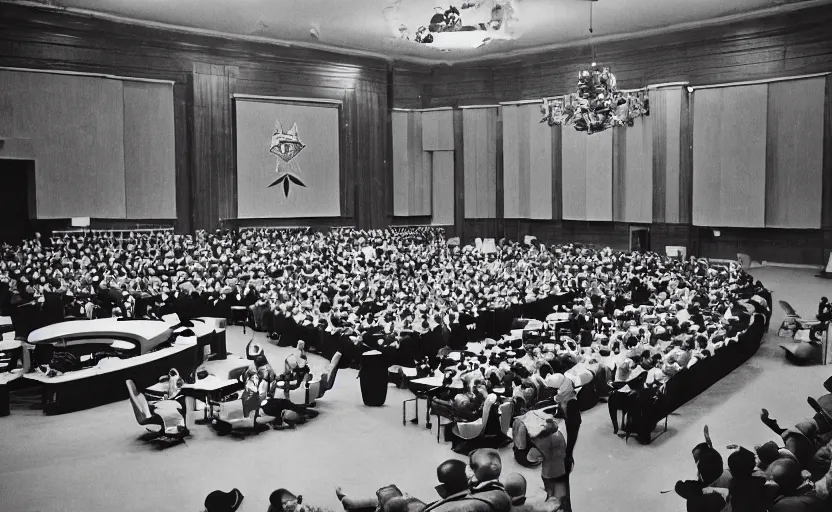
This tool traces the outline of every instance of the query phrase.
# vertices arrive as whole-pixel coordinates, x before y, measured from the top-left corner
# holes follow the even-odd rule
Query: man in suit
[[[425,508],[423,512],[511,512],[512,500],[499,479],[503,464],[498,451],[493,449],[480,449],[471,453],[469,460],[469,465],[473,473],[472,477],[469,481],[469,490],[465,493],[459,493],[434,503]]]

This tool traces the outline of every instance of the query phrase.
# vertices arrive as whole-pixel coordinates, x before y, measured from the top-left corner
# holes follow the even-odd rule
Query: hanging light
[[[617,80],[609,67],[599,67],[595,61],[595,53],[592,41],[593,28],[592,3],[590,3],[590,45],[593,58],[590,68],[579,72],[576,92],[561,97],[544,100],[541,111],[544,115],[540,122],[546,122],[551,126],[564,124],[569,125],[579,131],[585,131],[589,134],[600,132],[615,126],[633,126],[635,119],[643,115],[649,115],[649,101],[645,90],[630,92],[621,91],[617,85]]]

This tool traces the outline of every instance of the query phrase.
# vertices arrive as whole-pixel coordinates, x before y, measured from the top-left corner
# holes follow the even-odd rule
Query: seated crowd
[[[444,461],[437,468],[437,497],[422,499],[405,494],[395,485],[387,485],[378,489],[374,497],[349,497],[339,487],[335,492],[346,512],[448,512],[452,511],[481,512],[531,512],[537,510],[551,512],[563,510],[561,501],[555,498],[547,499],[546,503],[531,503],[526,500],[527,483],[524,477],[517,473],[502,475],[502,461],[498,451],[491,449],[482,449],[471,452],[468,463],[454,459]],[[297,495],[285,489],[276,489],[269,497],[269,512],[321,512],[320,508],[307,504],[302,495]],[[229,492],[212,491],[205,500],[205,512],[233,512],[238,509],[243,499],[241,491],[235,488]]]
[[[793,427],[782,428],[766,409],[762,410],[761,419],[777,436],[778,441],[770,441],[754,446],[753,451],[739,445],[728,445],[727,468],[723,463],[723,456],[714,447],[707,426],[705,430],[705,441],[693,448],[693,457],[697,470],[697,479],[677,482],[675,491],[687,501],[687,510],[699,512],[819,512],[832,510],[832,388],[832,377],[823,384],[828,393],[816,399],[811,397],[807,399],[815,414],[796,423]]]
[[[614,431],[619,432],[618,415],[620,411],[630,413],[624,429],[646,443],[658,418],[635,414],[653,406],[661,399],[671,378],[683,371],[691,372],[700,362],[716,357],[747,340],[749,346],[758,343],[768,319],[770,294],[736,266],[718,270],[697,264],[689,266],[674,262],[661,262],[654,275],[637,267],[645,283],[635,276],[623,290],[606,276],[590,283],[578,280],[577,289],[589,289],[584,297],[574,298],[574,306],[560,306],[569,311],[555,316],[562,320],[540,325],[534,329],[505,335],[498,341],[487,339],[481,344],[470,345],[465,352],[441,359],[432,368],[430,360],[418,367],[418,374],[442,373],[448,389],[432,403],[457,421],[469,422],[479,419],[491,393],[499,395],[491,402],[514,401],[514,415],[553,406],[566,418],[570,448],[574,447],[580,409],[591,407],[595,399],[607,400]],[[629,260],[649,262],[650,256],[624,255]],[[576,389],[586,390],[589,399],[580,401]],[[456,395],[449,389],[464,389]]]
[[[288,323],[350,339],[358,349],[377,348],[391,355],[390,362],[412,367],[426,357],[428,371],[450,371],[445,380],[460,380],[462,374],[476,371],[486,377],[486,396],[495,387],[527,409],[575,394],[571,387],[591,387],[602,400],[607,397],[615,431],[619,410],[632,410],[639,401],[652,400],[672,376],[718,354],[742,338],[753,324],[767,322],[770,294],[736,265],[712,269],[705,261],[668,259],[654,253],[630,253],[570,245],[550,246],[502,241],[490,252],[471,246],[449,246],[441,229],[419,228],[367,231],[336,229],[325,233],[302,229],[199,232],[195,237],[164,232],[114,234],[92,232],[31,239],[16,247],[4,246],[0,268],[0,314],[28,311],[31,328],[68,317],[102,317],[157,318],[173,312],[185,319],[201,316],[232,318],[234,309],[244,310],[253,328],[280,336]],[[478,338],[503,334],[477,322],[489,311],[510,310],[522,316],[524,307],[553,301],[562,318],[535,339],[490,339],[463,360],[444,358],[451,350],[465,350],[473,328]],[[485,401],[468,380],[468,403],[454,412],[461,419],[477,418]],[[441,332],[437,346],[419,347],[419,333]],[[306,338],[312,350],[316,340]]]

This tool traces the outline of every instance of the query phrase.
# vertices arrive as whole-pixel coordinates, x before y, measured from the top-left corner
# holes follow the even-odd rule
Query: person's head
[[[270,508],[269,506],[269,512],[301,512],[303,509],[302,500],[302,496],[297,496],[285,489],[277,489],[269,497]]]
[[[225,492],[218,490],[211,492],[206,498],[204,504],[205,508],[205,512],[235,512],[239,507],[244,497],[240,491],[236,488],[229,492]]]
[[[733,452],[729,456],[727,461],[728,467],[734,479],[741,478],[746,478],[751,476],[756,465],[756,459],[754,453],[744,447],[740,447],[737,451]]]
[[[718,479],[724,471],[723,460],[720,454],[712,448],[708,448],[701,451],[697,464],[697,468],[701,482],[706,485],[709,485]]]
[[[760,468],[764,470],[768,468],[771,463],[772,463],[780,457],[779,448],[774,441],[769,441],[754,448],[759,462],[758,464]]]
[[[784,458],[776,460],[770,464],[767,470],[768,477],[778,485],[782,495],[788,495],[794,492],[803,483],[803,479],[800,466],[793,460]]]
[[[499,479],[502,468],[501,458],[498,451],[494,449],[478,449],[470,454],[469,464],[473,473],[473,479],[477,482],[482,482]]]
[[[506,491],[509,495],[511,497],[512,505],[516,506],[523,505],[526,500],[527,483],[525,478],[519,473],[511,473],[506,476],[504,484]]]
[[[441,483],[434,488],[442,499],[452,495],[466,490],[468,486],[466,471],[467,464],[462,461],[454,459],[449,459],[440,464],[437,468],[437,480]]]

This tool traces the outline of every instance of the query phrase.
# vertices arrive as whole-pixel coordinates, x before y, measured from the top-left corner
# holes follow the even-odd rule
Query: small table
[[[181,391],[183,395],[205,402],[207,406],[203,409],[204,415],[204,419],[208,421],[208,400],[212,398],[219,399],[220,396],[241,384],[238,380],[232,379],[223,379],[210,375],[204,379],[199,380],[193,384],[186,384],[182,386]]]
[[[432,407],[432,395],[426,392],[437,388],[453,390],[464,390],[464,384],[459,380],[452,381],[451,385],[444,385],[444,376],[433,376],[411,380],[410,386],[415,394],[419,391],[426,394],[424,396],[427,402],[426,407],[427,419],[426,428],[431,429],[432,425],[430,421],[430,416]],[[418,399],[420,397],[417,393],[417,420],[418,418]],[[404,420],[404,411],[403,413],[403,422]]]
[[[234,379],[223,379],[210,375],[204,379],[199,380],[193,384],[184,384],[180,389],[180,394],[185,397],[205,402],[206,406],[203,410],[204,415],[203,419],[208,421],[208,410],[207,403],[210,398],[215,398],[231,388],[239,386],[240,382]],[[145,390],[155,394],[163,394],[167,392],[167,383],[158,383]],[[174,399],[177,397],[169,397],[169,399]]]

